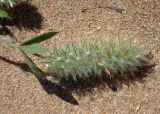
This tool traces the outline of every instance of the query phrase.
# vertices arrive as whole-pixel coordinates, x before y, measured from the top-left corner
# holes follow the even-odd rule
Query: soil
[[[160,0],[30,0],[29,3],[22,3],[11,9],[12,14],[15,18],[10,22],[3,22],[7,30],[16,40],[20,42],[34,36],[50,31],[55,31],[59,32],[56,36],[44,42],[45,45],[51,48],[55,46],[61,46],[65,43],[70,42],[77,42],[83,40],[89,40],[93,41],[101,37],[110,41],[117,38],[127,39],[130,38],[134,38],[136,42],[143,44],[148,51],[153,54],[153,61],[157,62],[151,73],[147,73],[147,76],[143,77],[141,81],[134,81],[128,85],[124,84],[115,91],[114,91],[108,86],[102,89],[95,87],[92,92],[88,92],[86,95],[81,95],[68,90],[58,84],[56,80],[49,76],[44,80],[37,79],[33,73],[28,68],[18,51],[10,48],[0,43],[0,114],[73,114],[147,114],[160,114]],[[37,60],[34,56],[33,59]]]

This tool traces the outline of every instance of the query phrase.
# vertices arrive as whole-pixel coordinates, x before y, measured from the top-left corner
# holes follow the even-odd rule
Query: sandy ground
[[[55,45],[60,46],[67,42],[73,42],[83,40],[94,40],[100,37],[102,37],[109,41],[119,37],[124,39],[131,38],[135,38],[136,41],[142,43],[153,55],[153,59],[156,63],[153,72],[147,74],[147,77],[143,78],[143,81],[139,82],[135,82],[129,85],[125,85],[114,92],[108,87],[102,90],[95,88],[93,92],[89,93],[84,96],[69,92],[54,82],[50,76],[48,80],[40,81],[27,68],[18,52],[0,43],[0,114],[73,114],[146,114],[160,114],[160,0],[85,0],[31,0],[29,4],[25,4],[16,7],[12,11],[16,18],[13,23],[6,23],[7,27],[18,42],[28,39],[33,36],[49,31],[59,31],[59,33],[53,38],[43,43],[51,48]]]

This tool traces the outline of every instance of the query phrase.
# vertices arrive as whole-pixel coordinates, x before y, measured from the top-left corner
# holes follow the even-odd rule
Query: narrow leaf
[[[48,50],[48,48],[40,44],[33,44],[31,45],[26,45],[20,46],[18,47],[26,53],[35,54],[36,54],[44,52]]]
[[[34,63],[26,54],[23,50],[19,50],[21,51],[24,58],[25,58],[26,62],[35,75],[39,78],[45,78],[46,76],[46,74],[34,64]]]
[[[29,45],[37,43],[39,43],[46,40],[50,38],[56,34],[58,33],[56,32],[47,32],[49,33],[45,33],[41,35],[40,35],[29,40],[22,43],[21,42],[21,46],[24,45]]]
[[[0,18],[6,18],[11,19],[11,18],[8,12],[2,9],[0,9]]]
[[[13,43],[13,41],[11,37],[7,35],[0,35],[0,41],[4,42],[7,41],[5,42]]]
[[[16,45],[11,37],[7,35],[0,35],[0,41],[6,44],[10,47],[14,48],[18,45]]]

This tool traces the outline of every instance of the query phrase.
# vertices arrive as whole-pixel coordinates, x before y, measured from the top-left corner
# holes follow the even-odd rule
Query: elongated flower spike
[[[52,73],[56,75],[59,79],[63,78],[67,79],[71,79],[68,77],[70,77],[75,81],[80,78],[84,78],[83,79],[87,78],[91,76],[90,74],[94,74],[96,76],[102,76],[102,72],[103,72],[107,73],[105,74],[111,77],[112,73],[117,73],[119,72],[123,75],[124,72],[131,72],[131,73],[135,71],[137,66],[137,63],[141,63],[143,61],[147,61],[146,56],[145,58],[146,53],[136,44],[134,43],[130,40],[124,41],[125,40],[120,40],[112,42],[106,42],[105,40],[101,39],[95,43],[85,42],[75,43],[71,43],[71,45],[67,44],[64,47],[64,49],[59,49],[55,48],[53,52],[46,59]],[[54,57],[52,58],[50,60],[50,57]]]

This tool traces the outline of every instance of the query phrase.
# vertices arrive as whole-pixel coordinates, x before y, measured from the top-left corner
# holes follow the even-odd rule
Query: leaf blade
[[[49,33],[45,33],[31,39],[24,42],[20,44],[21,46],[24,45],[29,45],[37,43],[39,43],[48,39],[57,34],[57,32],[47,32]]]
[[[42,70],[37,67],[34,63],[27,55],[24,51],[20,49],[21,52],[23,57],[25,58],[26,62],[32,71],[37,77],[38,78],[45,78],[47,76]]]
[[[49,50],[48,49],[48,48],[40,44],[34,44],[30,45],[23,45],[18,47],[26,53],[35,54],[41,53]]]
[[[8,12],[2,9],[0,9],[0,18],[6,18],[11,19],[11,17]]]

